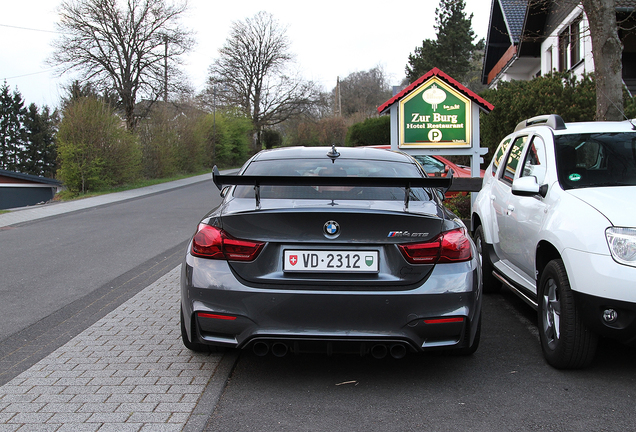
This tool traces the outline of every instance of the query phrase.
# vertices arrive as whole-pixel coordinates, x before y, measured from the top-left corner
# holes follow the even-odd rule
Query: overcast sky
[[[437,0],[364,0],[325,0],[318,2],[306,2],[283,0],[246,0],[236,1],[188,0],[189,8],[182,22],[194,32],[197,44],[193,52],[185,58],[187,74],[193,87],[198,91],[203,90],[209,66],[228,36],[232,22],[251,17],[263,10],[272,14],[287,30],[296,63],[306,79],[315,80],[327,90],[334,88],[338,76],[345,77],[353,72],[367,70],[380,65],[389,77],[390,84],[397,85],[402,80],[409,54],[426,39],[435,39],[435,10],[438,5]],[[0,81],[6,80],[13,91],[16,87],[28,104],[57,106],[64,87],[72,80],[71,76],[57,77],[45,62],[52,52],[50,42],[57,37],[55,33],[59,0],[34,0],[8,1],[3,2],[0,18]],[[492,0],[466,0],[466,11],[473,14],[473,28],[478,39],[486,37]]]

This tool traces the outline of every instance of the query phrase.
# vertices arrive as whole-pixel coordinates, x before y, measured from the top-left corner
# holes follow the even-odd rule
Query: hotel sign
[[[400,126],[398,147],[403,148],[471,148],[471,100],[467,98],[440,79],[434,76],[402,100],[399,105]]]

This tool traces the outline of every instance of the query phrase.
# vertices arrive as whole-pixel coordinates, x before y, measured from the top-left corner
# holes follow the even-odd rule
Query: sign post
[[[399,92],[377,109],[380,114],[390,113],[391,137],[391,149],[400,150],[412,155],[436,154],[441,155],[467,155],[471,157],[471,176],[480,178],[480,165],[489,149],[479,147],[479,111],[489,113],[495,107],[436,67],[407,87]]]

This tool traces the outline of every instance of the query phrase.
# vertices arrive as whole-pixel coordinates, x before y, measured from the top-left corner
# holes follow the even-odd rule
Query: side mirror
[[[221,190],[220,195],[223,198],[225,198],[230,188],[230,186],[226,186]]]
[[[512,186],[512,194],[519,196],[532,196],[539,195],[545,198],[548,188],[547,184],[545,185],[539,185],[535,177],[533,176],[524,176],[526,177],[521,177],[514,180]]]

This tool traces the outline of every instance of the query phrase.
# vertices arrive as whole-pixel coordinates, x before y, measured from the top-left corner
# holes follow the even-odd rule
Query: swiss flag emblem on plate
[[[295,266],[297,264],[298,260],[298,256],[296,255],[290,255],[289,257],[289,261],[292,266]]]

